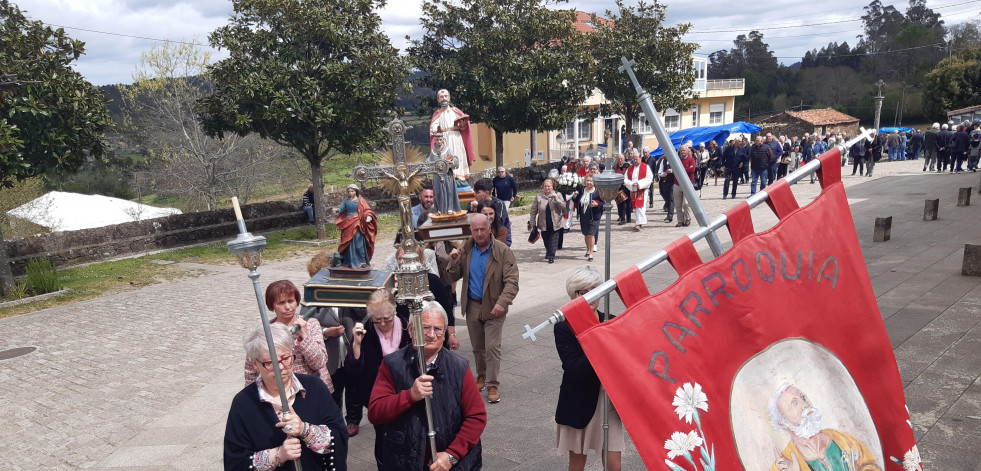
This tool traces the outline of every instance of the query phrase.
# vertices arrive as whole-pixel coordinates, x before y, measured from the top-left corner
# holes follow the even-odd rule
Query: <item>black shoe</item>
[[[549,257],[547,260],[547,263],[551,264],[554,263],[554,258]]]
[[[668,223],[672,222],[672,218],[666,218],[662,221]]]

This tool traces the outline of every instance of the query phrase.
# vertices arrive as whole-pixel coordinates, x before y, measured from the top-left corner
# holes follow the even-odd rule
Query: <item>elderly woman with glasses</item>
[[[272,339],[276,352],[275,361],[270,355],[265,331],[261,325],[250,330],[244,340],[244,347],[250,362],[259,376],[235,396],[229,411],[224,438],[224,469],[266,471],[276,469],[299,459],[304,470],[347,470],[346,463],[348,437],[339,409],[331,398],[329,390],[319,378],[295,372],[294,341],[287,327],[282,322],[270,325]],[[278,363],[290,410],[285,418],[282,413],[282,403],[275,375],[274,361]]]
[[[603,447],[603,402],[600,393],[602,385],[568,323],[564,321],[555,324],[554,335],[556,346],[562,365],[563,373],[555,415],[557,426],[557,447],[559,452],[569,452],[569,471],[581,471],[585,469],[587,450],[592,449],[601,454]],[[624,431],[622,423],[611,403],[608,407],[609,436],[608,469],[614,471],[621,470],[621,453],[624,448]],[[603,277],[599,272],[589,267],[575,268],[566,285],[568,294],[573,299],[583,295],[603,282]],[[599,300],[590,305],[596,311]],[[597,313],[601,321],[603,314]]]
[[[332,393],[334,389],[327,365],[327,354],[325,344],[323,340],[323,330],[319,322],[315,317],[305,320],[297,315],[297,308],[301,299],[300,292],[294,284],[287,280],[280,280],[270,284],[267,288],[265,294],[265,302],[268,309],[273,311],[275,316],[270,322],[285,325],[289,330],[294,343],[294,352],[296,356],[296,361],[293,368],[295,372],[319,377]],[[254,367],[254,362],[247,358],[245,364],[245,385],[253,383],[261,372]]]
[[[354,337],[351,348],[348,350],[345,365],[353,379],[353,387],[357,392],[357,406],[353,408],[349,407],[347,418],[349,435],[354,436],[359,432],[360,421],[363,416],[363,409],[368,403],[383,357],[411,343],[411,339],[408,330],[408,318],[407,314],[397,315],[396,299],[390,289],[382,288],[371,293],[366,305],[366,310],[370,323],[367,327],[360,323],[356,324],[353,331]]]

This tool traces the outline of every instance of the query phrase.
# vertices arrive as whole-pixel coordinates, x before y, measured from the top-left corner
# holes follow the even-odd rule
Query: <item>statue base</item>
[[[357,278],[338,276],[333,276],[331,269],[325,268],[319,272],[304,285],[303,305],[321,307],[365,307],[370,294],[380,288],[392,288],[394,284],[393,272],[384,270],[373,270],[369,269],[367,274]],[[352,269],[356,270],[367,270],[365,269]]]
[[[423,224],[418,227],[418,233],[420,238],[425,242],[433,242],[459,240],[464,240],[471,236],[471,232],[469,218],[464,218],[457,222],[439,223],[435,223],[431,220],[428,220]]]
[[[346,267],[340,266],[342,267],[328,267],[329,273],[331,278],[342,278],[361,279],[365,279],[369,277],[372,271],[370,266],[361,268]]]

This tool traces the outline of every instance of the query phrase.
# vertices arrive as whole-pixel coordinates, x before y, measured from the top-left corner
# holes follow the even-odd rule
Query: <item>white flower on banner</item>
[[[692,421],[693,416],[697,419],[698,413],[696,409],[700,409],[707,412],[708,411],[707,396],[702,391],[701,385],[697,383],[693,384],[685,382],[683,386],[678,388],[672,403],[680,419],[684,419],[689,425]]]
[[[668,452],[668,458],[672,459],[679,456],[689,456],[694,449],[702,445],[703,440],[694,430],[687,433],[677,432],[672,433],[671,438],[665,441],[664,447]]]
[[[668,459],[664,461],[672,471],[687,471],[689,467],[683,467],[678,463],[670,461],[681,456],[694,471],[715,471],[716,465],[714,446],[709,443],[702,429],[699,410],[708,412],[708,399],[700,384],[696,383],[686,383],[678,388],[672,402],[679,419],[691,424],[693,418],[697,429],[687,433],[679,432],[674,432],[669,440],[665,441]],[[692,452],[697,449],[698,451],[693,457]]]
[[[895,457],[889,457],[895,462],[902,465],[904,471],[923,471],[922,461],[916,445],[915,445],[905,453],[902,461],[901,461]]]
[[[922,470],[922,466],[921,459],[920,455],[916,446],[914,445],[911,450],[908,451],[904,454],[903,465],[905,471],[918,471]]]

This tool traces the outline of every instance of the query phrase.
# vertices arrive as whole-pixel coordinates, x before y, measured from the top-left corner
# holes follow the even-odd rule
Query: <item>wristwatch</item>
[[[456,457],[448,452],[447,453],[447,454],[451,467],[457,465],[459,461]]]

